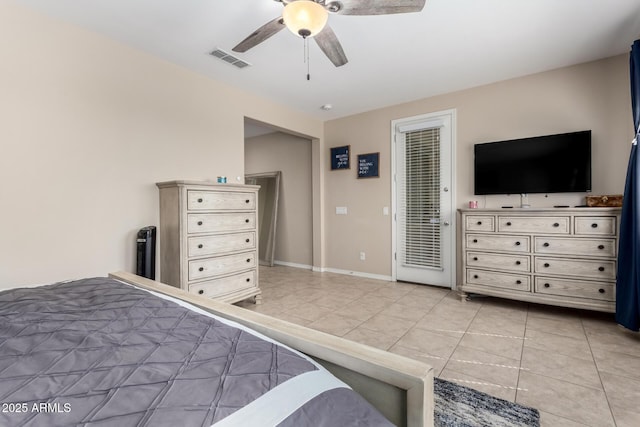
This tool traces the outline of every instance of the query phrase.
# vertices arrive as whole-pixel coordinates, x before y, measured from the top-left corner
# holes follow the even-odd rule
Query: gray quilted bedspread
[[[10,290],[0,294],[0,426],[102,425],[107,426],[147,425],[152,426],[209,426],[294,376],[317,369],[312,363],[282,347],[143,291],[107,278],[93,278],[41,287]]]

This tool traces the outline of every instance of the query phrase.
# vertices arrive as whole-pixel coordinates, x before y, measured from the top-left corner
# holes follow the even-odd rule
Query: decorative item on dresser
[[[160,193],[160,254],[162,282],[191,292],[226,302],[232,303],[251,298],[260,304],[261,293],[258,282],[258,263],[257,196],[258,186],[191,181],[171,181],[157,183]]]
[[[461,220],[462,282],[459,286],[463,299],[470,293],[474,293],[538,303],[610,312],[615,312],[615,295],[616,263],[620,217],[620,208],[531,208],[521,210],[507,209],[460,209]]]

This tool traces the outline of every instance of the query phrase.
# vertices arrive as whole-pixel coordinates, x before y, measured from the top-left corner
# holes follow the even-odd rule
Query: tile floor
[[[329,273],[314,273],[305,269],[278,266],[260,268],[260,280],[263,291],[263,305],[240,303],[244,307],[285,320],[423,361],[434,367],[436,376],[465,385],[502,398],[540,409],[542,427],[554,426],[640,426],[640,335],[625,330],[614,323],[613,315],[481,297],[462,302],[454,291],[435,287],[383,281]]]

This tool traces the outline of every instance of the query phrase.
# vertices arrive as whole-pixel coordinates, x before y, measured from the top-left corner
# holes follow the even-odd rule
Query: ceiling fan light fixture
[[[287,3],[284,9],[282,17],[287,28],[295,34],[304,38],[308,37],[312,37],[320,32],[326,25],[328,17],[328,12],[322,5],[310,0],[298,0]]]

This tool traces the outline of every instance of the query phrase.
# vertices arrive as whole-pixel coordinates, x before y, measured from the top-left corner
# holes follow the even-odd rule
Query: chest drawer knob
[[[477,224],[478,225],[482,225],[482,221],[478,221]]]
[[[247,198],[245,201],[246,204],[249,204],[250,202],[249,198],[248,200]]]
[[[247,243],[251,242],[250,241],[250,239],[248,238],[244,241]]]
[[[202,221],[198,221],[197,224],[198,226],[202,226],[203,224],[203,222]]]
[[[473,261],[478,261],[478,257],[473,257]]]
[[[598,224],[596,223],[592,223],[591,226],[593,228],[597,228],[598,226]]]
[[[520,241],[516,241],[515,244],[516,246],[520,246],[521,244],[521,242]]]
[[[202,198],[198,198],[197,201],[198,203],[202,203],[203,201],[203,199]]]
[[[559,223],[555,223],[554,222],[553,227],[557,227],[556,228],[560,226],[560,224]]]
[[[473,239],[473,243],[477,243],[479,241],[477,239]]]
[[[477,279],[480,277],[477,275],[472,276],[475,278],[473,279]]]
[[[205,271],[204,270],[204,267],[200,267],[199,270],[201,272]]]
[[[600,272],[604,272],[605,271],[605,267],[601,267],[603,266],[599,267],[598,269]]]
[[[521,280],[516,280],[516,284],[518,284],[518,285],[522,283]]]
[[[511,226],[513,224],[511,222],[507,222],[506,224],[507,226]]]
[[[199,244],[198,247],[200,249],[204,248],[203,247],[203,244]]]
[[[246,281],[248,283],[252,280],[249,278],[247,278]]]
[[[605,246],[603,245],[599,245],[598,248],[600,250],[604,250],[605,248]]]
[[[605,289],[600,288],[599,291],[599,293],[604,294],[605,293]]]
[[[521,265],[521,261],[518,260],[514,263],[517,265]]]
[[[549,263],[545,263],[544,266],[546,268],[550,267],[550,264]]]
[[[551,245],[547,242],[546,242],[542,245],[545,247],[549,247]]]
[[[550,284],[549,283],[545,283],[544,286],[545,288],[549,288],[550,286]]]
[[[203,293],[204,295],[204,289],[203,291],[202,289],[198,291],[198,294],[202,295]]]
[[[245,219],[245,223],[249,223],[251,221],[249,219]]]
[[[250,257],[249,259],[248,257],[246,260],[247,263],[250,263],[251,261]]]

